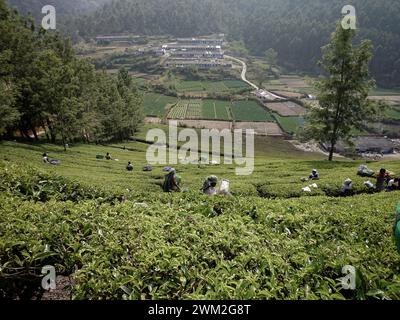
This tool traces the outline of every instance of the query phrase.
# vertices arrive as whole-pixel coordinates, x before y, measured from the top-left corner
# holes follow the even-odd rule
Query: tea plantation
[[[115,145],[73,145],[65,153],[61,147],[43,143],[0,142],[0,298],[40,298],[41,268],[46,265],[55,266],[57,274],[72,278],[72,299],[400,299],[400,258],[392,238],[395,206],[400,200],[400,192],[372,193],[362,185],[366,179],[356,177],[357,167],[363,162],[344,160],[329,163],[320,156],[293,150],[282,140],[268,140],[257,143],[254,175],[243,177],[235,176],[234,165],[176,165],[185,191],[178,194],[164,194],[161,189],[164,173],[161,166],[154,166],[152,172],[142,172],[148,145],[137,142]],[[210,173],[230,180],[233,197],[207,197],[199,193],[202,182]],[[341,285],[342,269],[344,265],[353,265],[357,271],[357,289],[345,291]],[[320,171],[321,179],[312,193],[304,193],[301,188],[309,184],[299,181],[315,167]],[[348,176],[355,182],[355,195],[346,198],[338,197],[341,184]],[[367,164],[376,171],[382,166],[400,174],[400,162],[387,161]],[[51,159],[59,159],[62,164],[55,166],[42,164],[41,154],[46,151]],[[96,155],[107,152],[120,161],[96,159]],[[134,164],[134,172],[125,171],[127,160]]]

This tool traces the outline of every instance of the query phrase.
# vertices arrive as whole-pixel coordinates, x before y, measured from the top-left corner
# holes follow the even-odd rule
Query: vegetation
[[[388,119],[399,120],[400,120],[400,107],[391,107],[386,110],[386,116]]]
[[[304,124],[304,118],[302,117],[288,116],[280,116],[279,114],[275,113],[274,112],[274,117],[285,132],[292,135],[298,133],[303,126]]]
[[[316,85],[318,92],[319,106],[314,106],[311,110],[305,130],[307,135],[315,139],[320,142],[328,142],[330,149],[329,160],[332,161],[335,145],[342,139],[348,142],[352,136],[353,129],[363,130],[366,122],[376,119],[377,115],[382,108],[378,106],[372,101],[367,99],[370,91],[375,84],[370,78],[368,66],[372,56],[372,49],[370,41],[364,41],[357,47],[353,47],[352,42],[355,35],[355,31],[351,29],[346,30],[338,23],[336,32],[332,34],[331,43],[323,48],[324,54],[323,60],[320,64],[328,76],[321,80]]]
[[[270,121],[275,122],[271,114],[262,107],[256,101],[252,100],[240,100],[232,102],[232,110],[234,117],[237,121]]]
[[[177,1],[173,0],[117,0],[87,16],[72,17],[63,29],[75,38],[87,38],[102,34],[129,32],[136,34],[151,35],[195,36],[222,32],[226,34],[229,40],[234,40],[231,50],[234,54],[245,56],[248,50],[252,55],[265,56],[266,50],[273,48],[277,53],[278,64],[293,72],[321,73],[316,64],[321,57],[320,48],[329,41],[329,35],[333,31],[331,26],[341,17],[341,10],[344,5],[342,1],[310,0],[297,1],[294,5],[292,0],[238,0],[222,1],[206,0],[201,2],[194,0]],[[354,0],[350,3],[356,7],[357,25],[360,30],[359,39],[371,39],[375,49],[375,55],[371,62],[371,73],[381,86],[400,87],[400,76],[398,72],[400,61],[400,54],[398,50],[400,46],[399,25],[394,17],[400,16],[400,9],[397,0],[390,0],[378,2],[374,0]]]
[[[332,163],[301,160],[275,161],[267,157],[258,157],[256,163],[257,177],[237,178],[227,166],[215,167],[177,166],[184,184],[194,191],[173,195],[161,193],[162,170],[158,165],[152,173],[139,172],[145,156],[145,146],[137,142],[127,144],[128,149],[79,145],[65,152],[59,147],[46,144],[29,145],[16,143],[2,143],[1,147],[4,160],[0,163],[0,221],[0,274],[3,279],[0,286],[0,296],[11,298],[29,298],[40,285],[40,266],[54,265],[58,274],[74,278],[73,299],[384,299],[399,299],[399,257],[391,238],[395,207],[399,193],[366,194],[347,198],[327,197],[324,192],[339,190],[341,178],[354,177],[358,163],[345,161]],[[212,172],[231,179],[233,198],[207,197],[196,192],[204,178]],[[321,170],[320,190],[310,197],[301,192],[296,195],[293,191],[304,185],[299,178],[316,166]],[[340,286],[341,268],[348,264],[356,266],[360,280],[355,291],[345,291]],[[40,164],[40,155],[44,149],[62,160],[62,164],[56,167]],[[96,160],[95,154],[111,150],[118,161]],[[124,164],[129,158],[135,165],[135,179],[125,171]],[[399,163],[387,162],[387,168],[400,173]],[[282,172],[289,183],[282,185]],[[361,185],[362,178],[354,178],[356,185]],[[128,200],[121,203],[121,194]],[[277,198],[267,200],[261,197]]]
[[[28,139],[31,131],[38,140],[38,128],[45,128],[48,139],[54,142],[59,138],[63,144],[79,139],[89,141],[115,139],[125,139],[134,133],[142,119],[141,98],[128,74],[124,69],[120,70],[118,77],[113,78],[95,70],[87,61],[76,59],[70,42],[54,33],[36,29],[32,21],[6,8],[4,0],[0,0],[0,82],[2,114],[4,115],[0,123],[0,134],[4,132],[10,137],[18,130]]]
[[[230,94],[239,93],[249,88],[249,87],[245,82],[238,80],[209,81],[206,80],[200,81],[176,80],[175,79],[174,86],[179,93],[194,92],[202,92],[207,94],[218,93],[226,93]]]
[[[109,300],[122,299],[339,299],[400,299],[400,258],[392,238],[395,213],[400,191],[378,192],[366,185],[367,178],[356,175],[358,167],[366,162],[341,158],[326,162],[324,154],[301,151],[283,137],[255,136],[254,174],[246,176],[236,176],[237,163],[224,164],[224,156],[205,150],[190,150],[197,155],[219,161],[208,164],[186,161],[182,148],[186,142],[168,141],[168,147],[179,150],[179,163],[152,164],[152,170],[147,172],[149,141],[145,141],[149,129],[162,129],[169,137],[169,127],[162,124],[142,125],[143,114],[176,119],[278,122],[285,131],[294,133],[304,120],[300,117],[285,117],[270,112],[256,100],[248,100],[249,85],[234,79],[236,70],[219,73],[213,77],[194,68],[173,72],[160,72],[159,58],[121,50],[99,59],[89,46],[80,48],[80,52],[93,54],[95,66],[87,59],[78,59],[69,41],[56,33],[37,29],[33,21],[7,8],[5,0],[0,2],[0,299],[41,299],[44,291],[41,285],[43,266],[54,266],[58,276],[68,279],[73,299]],[[296,85],[306,90],[302,77],[288,77],[277,81],[283,60],[286,68],[316,70],[310,64],[319,54],[315,48],[328,29],[326,22],[340,13],[340,1],[305,0],[295,6],[288,0],[181,0],[73,0],[60,2],[60,10],[67,15],[77,10],[90,13],[96,5],[108,3],[92,15],[62,19],[64,31],[74,31],[74,38],[131,31],[141,35],[160,34],[179,36],[224,32],[231,43],[229,50],[239,55],[258,54],[248,67],[261,83],[271,75],[278,87]],[[325,49],[322,65],[326,74],[317,85],[320,101],[313,105],[306,133],[320,141],[330,140],[332,149],[338,140],[350,138],[380,106],[366,99],[372,88],[368,70],[372,54],[369,41],[353,48],[354,32],[338,29]],[[377,46],[377,59],[382,69],[372,70],[384,81],[399,82],[398,74],[387,70],[388,65],[394,70],[398,61],[398,37],[394,35],[398,26],[385,13],[374,21],[382,34],[377,34],[362,14],[360,19],[373,40],[386,45],[384,56]],[[231,196],[205,196],[199,189],[210,174],[229,180]],[[165,165],[173,165],[180,177],[182,193],[163,193]],[[355,290],[345,290],[340,281],[344,265],[355,266],[357,279]],[[366,163],[376,173],[383,167],[400,178],[400,161],[384,161]],[[158,74],[148,81],[129,76],[130,68]],[[397,106],[387,111],[384,131],[397,122]],[[366,11],[378,12],[376,3],[371,0],[354,0]],[[27,10],[42,1],[11,1]],[[347,177],[353,180],[353,189],[343,195],[342,184]],[[311,181],[306,179],[313,168],[318,168],[320,179]],[[277,127],[276,124],[256,123],[254,127]],[[395,6],[389,12],[394,15],[400,7]],[[45,152],[52,162],[42,161]],[[127,162],[133,165],[132,172],[126,169]]]
[[[166,112],[166,109],[167,105],[172,105],[176,103],[177,102],[177,98],[176,98],[169,96],[153,93],[147,93],[149,94],[145,94],[144,99],[143,107],[145,115],[163,117]]]
[[[205,99],[207,100],[203,100],[203,105],[202,116],[204,119],[217,120],[232,120],[231,115],[231,103],[228,101],[215,100],[211,99]]]

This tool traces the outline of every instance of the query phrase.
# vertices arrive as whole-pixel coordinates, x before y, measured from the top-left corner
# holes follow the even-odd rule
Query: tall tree
[[[0,136],[6,132],[7,128],[16,123],[20,116],[18,110],[14,107],[15,99],[15,93],[13,89],[11,84],[8,84],[4,81],[0,81]]]
[[[330,43],[323,48],[323,59],[319,64],[326,74],[316,85],[318,92],[319,106],[312,108],[305,129],[306,135],[320,142],[329,144],[329,162],[333,159],[334,149],[340,139],[349,142],[355,129],[364,129],[365,123],[376,118],[379,113],[379,106],[367,99],[370,91],[374,86],[374,81],[370,78],[369,69],[369,64],[372,58],[372,44],[367,40],[363,40],[359,46],[353,46],[353,40],[356,34],[355,30],[350,29],[344,30],[339,23],[336,30],[332,35]]]

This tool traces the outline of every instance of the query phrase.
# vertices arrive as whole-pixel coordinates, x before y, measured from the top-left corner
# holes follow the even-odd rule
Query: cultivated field
[[[234,117],[236,121],[249,121],[253,122],[264,121],[275,121],[269,112],[268,112],[254,100],[242,100],[240,101],[234,101],[232,104],[232,110]]]
[[[219,120],[232,120],[231,113],[231,103],[228,101],[207,99],[203,101],[202,119]]]
[[[304,94],[296,92],[290,91],[284,91],[274,90],[273,93],[277,94],[277,95],[289,98],[292,98],[299,99],[304,96]]]
[[[388,108],[386,112],[386,117],[390,119],[396,120],[400,120],[400,107],[390,107],[392,108]]]
[[[382,95],[378,96],[369,96],[369,99],[374,100],[380,101],[384,101],[390,105],[400,105],[400,95],[390,95],[384,96],[386,95]]]
[[[279,127],[276,122],[248,122],[242,121],[240,122],[236,122],[235,125],[235,129],[240,129],[244,130],[249,129],[253,129],[255,133],[259,135],[278,136],[282,136],[283,134],[282,130]]]
[[[200,100],[179,100],[179,102],[174,106],[173,106],[168,115],[169,120],[170,119],[200,119],[202,115],[202,101]]]
[[[209,129],[215,129],[220,130],[227,129],[231,130],[232,128],[232,122],[228,121],[207,120],[179,120],[179,125],[202,129],[202,128]]]
[[[279,124],[283,129],[286,133],[293,134],[297,132],[299,128],[303,126],[304,124],[304,118],[300,117],[292,116],[281,116],[277,114],[273,114]]]
[[[279,115],[284,116],[298,116],[305,115],[307,111],[305,108],[295,103],[291,102],[285,102],[279,103],[281,102],[277,103],[267,103],[267,107],[273,111],[277,112]]]
[[[279,78],[279,81],[286,86],[290,88],[307,88],[311,86],[305,82],[304,78],[297,76],[286,76],[284,75]]]
[[[252,100],[246,101],[236,101],[232,103],[228,101],[220,100],[206,99],[202,100],[198,99],[194,100],[184,99],[180,99],[170,110],[167,117],[168,119],[191,120],[202,119],[201,125],[204,125],[205,121],[209,120],[214,121],[212,120],[232,121],[233,119],[237,121],[258,122],[263,122],[265,121],[274,122],[275,120],[272,115],[256,102]],[[197,124],[196,127],[200,127]],[[191,122],[186,122],[187,124]]]
[[[186,101],[179,101],[170,111],[168,114],[167,118],[172,119],[185,119],[187,110],[188,108],[188,102]]]
[[[149,116],[153,116],[162,117],[165,113],[167,104],[173,104],[177,102],[177,98],[172,97],[155,93],[149,93],[144,96],[144,100],[143,105],[145,115]]]
[[[180,80],[176,80],[170,84],[172,84],[175,86],[176,90],[180,93],[187,94],[191,93],[195,94],[199,94],[206,93],[204,94],[213,93],[234,93],[244,89],[249,88],[249,87],[245,82],[238,80],[211,81],[194,81]]]

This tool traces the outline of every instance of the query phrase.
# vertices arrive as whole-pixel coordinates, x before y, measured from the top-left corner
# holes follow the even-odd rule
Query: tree
[[[336,30],[332,35],[330,43],[323,48],[323,58],[319,65],[327,75],[315,84],[318,91],[319,106],[312,108],[305,128],[306,137],[313,138],[319,142],[329,144],[329,161],[332,161],[334,149],[339,139],[349,142],[355,129],[363,129],[366,122],[376,119],[379,113],[380,106],[367,99],[370,91],[374,86],[374,81],[370,78],[369,69],[369,64],[372,58],[372,44],[367,40],[363,40],[359,46],[355,47],[352,43],[356,33],[353,29],[344,30],[339,23]]]
[[[5,130],[12,125],[19,119],[20,115],[18,111],[14,106],[15,100],[15,93],[11,85],[3,81],[0,81],[0,135],[4,134]]]

